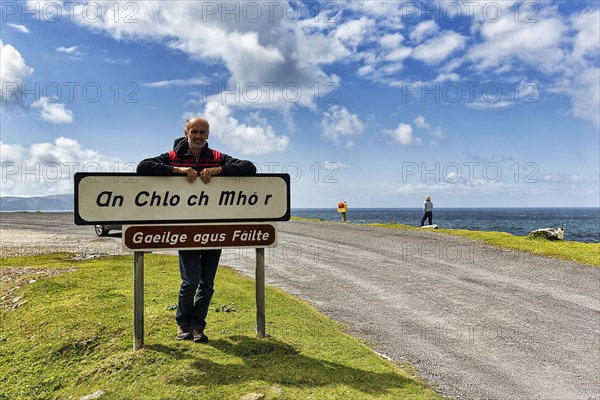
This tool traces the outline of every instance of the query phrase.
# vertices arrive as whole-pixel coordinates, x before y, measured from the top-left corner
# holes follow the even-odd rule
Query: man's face
[[[209,136],[209,128],[208,124],[205,120],[199,119],[193,119],[188,122],[186,130],[184,134],[188,141],[189,147],[192,152],[199,152],[203,148],[206,143]]]

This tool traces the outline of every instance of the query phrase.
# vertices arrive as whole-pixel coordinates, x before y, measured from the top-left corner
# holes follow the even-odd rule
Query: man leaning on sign
[[[209,148],[207,142],[209,135],[209,124],[207,120],[197,117],[185,121],[184,137],[176,139],[172,150],[156,157],[143,160],[137,165],[137,173],[147,175],[186,175],[188,180],[191,184],[199,177],[204,183],[208,183],[213,175],[230,175],[237,176],[252,175],[256,173],[256,167],[249,161],[236,159],[230,156]],[[207,342],[208,338],[204,332],[206,325],[206,318],[214,290],[214,282],[221,253],[221,249],[217,250],[179,250],[180,273],[182,281],[179,294],[176,320],[178,327],[177,340],[183,340],[192,339],[196,342],[201,343]]]

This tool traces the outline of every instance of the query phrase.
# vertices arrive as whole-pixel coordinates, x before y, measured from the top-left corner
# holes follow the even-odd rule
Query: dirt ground
[[[120,237],[99,238],[92,235],[86,236],[72,234],[39,232],[31,230],[3,229],[0,232],[0,257],[11,257],[28,256],[58,252],[66,252],[73,253],[73,259],[87,259],[102,256],[123,254]],[[7,310],[16,309],[28,302],[18,295],[19,289],[40,279],[55,276],[59,274],[76,271],[76,267],[63,268],[15,267],[0,268],[0,309]]]

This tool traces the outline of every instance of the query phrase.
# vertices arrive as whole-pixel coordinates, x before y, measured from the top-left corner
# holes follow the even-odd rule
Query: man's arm
[[[164,153],[156,157],[150,158],[145,159],[140,162],[137,167],[137,173],[145,175],[153,175],[166,176],[174,174],[174,167],[170,163],[170,159],[168,153]]]
[[[226,154],[221,154],[221,160],[222,175],[237,175],[244,176],[253,175],[256,173],[256,169],[255,165],[251,162],[246,160],[242,160],[234,158]]]
[[[211,167],[203,169],[199,174],[201,179],[204,183],[208,183],[210,181],[210,177],[214,175],[233,176],[248,176],[256,174],[256,167],[251,161],[237,159],[225,154],[221,154],[220,167]]]
[[[174,174],[187,175],[188,182],[193,182],[199,174],[191,167],[178,167],[170,165],[171,161],[168,153],[164,153],[157,157],[149,158],[141,161],[137,167],[137,173],[144,175],[169,176]]]

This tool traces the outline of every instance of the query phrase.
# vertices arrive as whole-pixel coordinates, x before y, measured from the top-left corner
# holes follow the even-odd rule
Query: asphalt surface
[[[495,248],[463,238],[431,232],[394,230],[341,223],[292,221],[279,224],[278,247],[265,249],[267,283],[281,288],[308,301],[332,318],[347,325],[349,332],[368,340],[377,351],[397,361],[411,364],[432,387],[445,396],[472,399],[600,399],[600,268]],[[92,227],[74,227],[71,214],[39,214],[36,218],[3,212],[0,222],[1,229],[26,229],[94,235]],[[253,277],[255,258],[253,248],[224,250],[221,262]],[[273,335],[286,327],[271,327]],[[105,240],[121,240],[113,236]],[[269,313],[267,297],[267,323]]]

